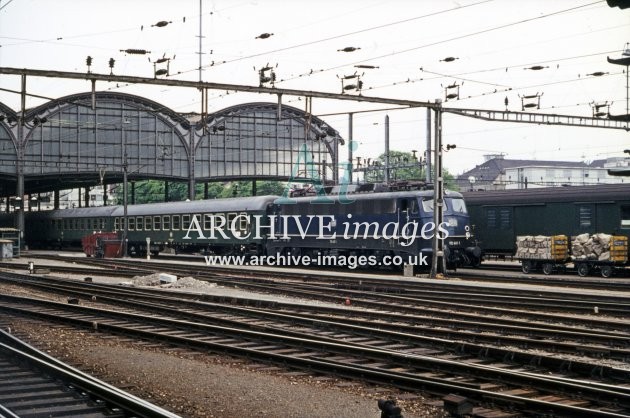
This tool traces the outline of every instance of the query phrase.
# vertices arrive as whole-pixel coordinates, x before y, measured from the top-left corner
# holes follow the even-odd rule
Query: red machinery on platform
[[[122,257],[122,239],[114,232],[107,232],[105,233],[101,232],[99,233],[93,233],[82,238],[82,247],[84,252],[88,257],[105,258],[117,258]]]

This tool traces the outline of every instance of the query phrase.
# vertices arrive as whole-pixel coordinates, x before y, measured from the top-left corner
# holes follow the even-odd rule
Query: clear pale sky
[[[542,94],[540,112],[592,116],[591,102],[612,102],[611,114],[626,113],[626,68],[608,64],[605,57],[620,58],[626,43],[630,41],[630,9],[609,8],[605,1],[573,0],[401,0],[291,1],[269,0],[250,1],[202,0],[203,81],[258,85],[258,69],[268,63],[276,67],[278,87],[341,93],[340,77],[358,71],[364,84],[362,95],[425,101],[445,100],[445,86],[459,84],[460,99],[446,101],[445,106],[503,110],[506,96],[509,110],[521,111],[521,95]],[[114,74],[152,77],[154,67],[147,58],[174,57],[170,65],[171,79],[199,80],[199,0],[83,0],[0,0],[0,66],[86,72],[85,58],[93,56],[92,72],[109,73],[107,60],[115,58]],[[505,153],[507,158],[580,161],[619,156],[630,146],[630,132],[588,128],[556,127],[478,121],[447,114],[444,118],[444,142],[458,146],[445,155],[445,166],[456,174],[483,162],[483,154]],[[384,116],[389,114],[391,149],[424,151],[426,109],[414,109],[355,114],[354,137],[360,143],[355,155],[374,158],[383,152]],[[140,86],[117,86],[99,82],[96,88],[140,95],[159,102],[179,112],[200,111],[200,94],[192,89]],[[27,92],[52,98],[90,90],[88,82],[28,78]],[[211,93],[210,113],[240,103],[277,100],[275,96],[216,91]],[[317,115],[382,108],[388,106],[314,99],[313,112]],[[347,115],[321,116],[347,137]],[[0,90],[0,102],[18,110],[20,95]],[[0,88],[19,90],[19,77],[0,75]],[[304,98],[284,97],[284,103],[304,109]],[[131,48],[152,51],[147,55],[132,55],[119,51]],[[28,98],[28,108],[44,103],[43,99]],[[378,66],[378,69],[356,69],[357,64]],[[160,21],[172,22],[163,27],[151,26]],[[337,51],[347,47],[361,48],[353,52]],[[266,39],[255,38],[264,33],[274,34]],[[598,77],[591,74],[598,72],[607,73]]]

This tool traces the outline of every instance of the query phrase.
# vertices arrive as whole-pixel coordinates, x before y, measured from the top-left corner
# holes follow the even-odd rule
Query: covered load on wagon
[[[517,236],[516,246],[517,244],[516,258],[523,259],[549,260],[556,261],[565,261],[568,257],[568,238],[564,235],[545,236],[538,235],[536,236]]]
[[[602,233],[590,234],[586,233],[572,237],[572,259],[575,261],[589,260],[604,261],[610,261],[616,263],[626,263],[628,258],[628,238],[625,236],[619,236]]]
[[[545,274],[551,274],[555,269],[564,268],[564,263],[569,259],[568,244],[568,237],[565,235],[544,236],[540,235],[534,236],[528,235],[526,236],[517,236],[516,245],[516,258],[520,260],[522,264],[522,271],[526,274],[535,269],[541,268]]]

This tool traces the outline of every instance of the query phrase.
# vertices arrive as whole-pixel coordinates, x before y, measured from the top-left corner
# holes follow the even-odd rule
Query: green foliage
[[[394,150],[390,150],[390,181],[405,180],[425,180],[425,165],[419,165],[411,152],[398,151]],[[365,180],[368,182],[384,182],[385,154],[381,154],[377,160],[379,169],[367,171]],[[445,187],[451,190],[459,190],[455,181],[455,177],[445,168],[443,172]]]

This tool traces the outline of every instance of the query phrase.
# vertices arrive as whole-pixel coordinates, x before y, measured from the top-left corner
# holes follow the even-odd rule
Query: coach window
[[[500,212],[500,225],[501,229],[510,229],[511,227],[511,210],[509,209],[501,209]]]
[[[487,209],[486,212],[487,227],[493,229],[497,228],[497,210],[495,209]]]
[[[147,231],[151,231],[152,221],[152,220],[151,216],[145,216],[144,219],[144,230]]]
[[[621,227],[624,228],[630,228],[630,205],[624,205],[626,206],[621,206]]]
[[[183,230],[188,230],[190,227],[191,219],[191,215],[187,214],[183,215],[182,216],[182,226]]]
[[[161,230],[161,216],[154,216],[153,219],[153,229],[154,231],[158,231]]]
[[[246,232],[248,229],[249,221],[246,213],[244,212],[242,212],[239,217],[239,229]]]
[[[590,207],[586,206],[580,206],[578,209],[579,223],[579,227],[582,228],[590,228],[592,224],[592,211]]]
[[[141,217],[137,217],[136,220],[136,230],[138,231],[142,231],[143,229],[143,218]]]
[[[128,230],[133,231],[135,230],[135,218],[133,217],[129,217],[128,220]]]
[[[120,230],[119,218],[117,216],[114,220],[114,230]]]
[[[210,230],[212,225],[212,214],[204,214],[203,217],[203,229],[206,230]]]
[[[167,231],[170,230],[171,226],[171,219],[170,215],[164,215],[162,218],[162,224],[163,230]]]
[[[180,215],[173,215],[172,218],[172,230],[180,230]]]
[[[232,223],[235,218],[236,218],[237,214],[235,213],[228,213],[227,216],[227,228],[230,230],[232,230]]]

